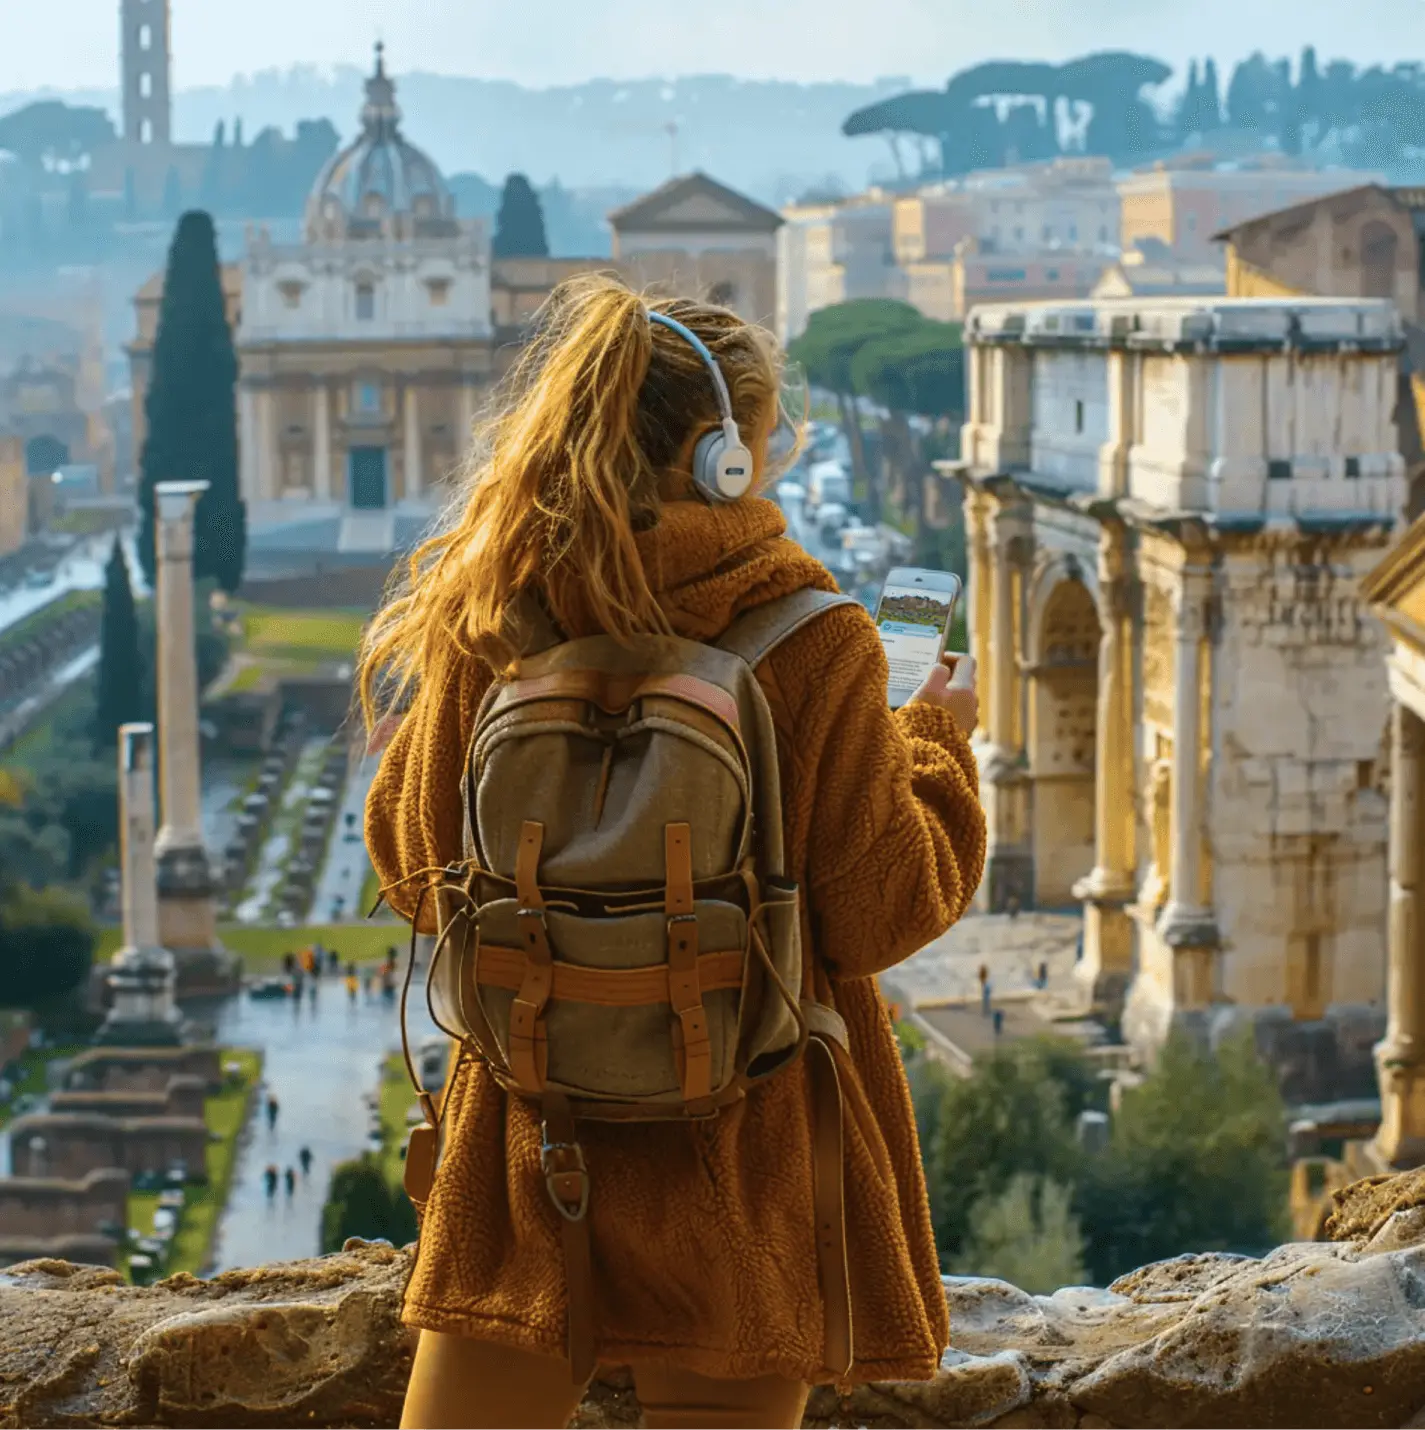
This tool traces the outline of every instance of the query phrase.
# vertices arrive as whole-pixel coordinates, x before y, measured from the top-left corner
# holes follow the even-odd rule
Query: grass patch
[[[94,678],[82,678],[75,681],[56,697],[34,724],[4,750],[0,765],[26,770],[46,761],[61,747],[74,743],[94,716]]]
[[[216,1228],[231,1187],[238,1138],[247,1117],[251,1091],[260,1078],[263,1059],[259,1050],[242,1048],[221,1050],[221,1063],[237,1063],[241,1070],[232,1080],[226,1077],[221,1091],[205,1100],[205,1118],[209,1131],[222,1139],[208,1143],[206,1158],[207,1182],[186,1187],[176,1230],[168,1248],[162,1273],[166,1276],[182,1272],[200,1276],[210,1260]],[[159,1194],[155,1192],[131,1192],[128,1205],[129,1226],[142,1236],[151,1235]],[[126,1276],[130,1273],[126,1255],[121,1268]]]
[[[401,1054],[394,1053],[389,1055],[383,1064],[378,1096],[382,1131],[382,1147],[380,1162],[389,1182],[394,1185],[403,1185],[404,1163],[401,1153],[408,1136],[407,1114],[418,1102]],[[413,1046],[412,1053],[414,1059],[417,1051]]]
[[[243,693],[255,690],[262,686],[271,673],[263,664],[253,663],[242,667],[224,687],[221,693],[226,694]]]
[[[349,924],[298,926],[290,929],[238,924],[220,924],[219,937],[222,944],[240,955],[248,972],[259,974],[281,970],[282,955],[318,942],[328,949],[335,949],[343,962],[378,963],[394,945],[400,953],[408,941],[404,926],[353,923]],[[122,944],[122,930],[112,926],[101,931],[96,948],[96,961],[103,961],[112,957]]]
[[[0,634],[0,651],[13,648],[43,633],[61,619],[76,610],[98,608],[102,601],[102,592],[95,590],[72,590],[49,602]]]
[[[266,660],[276,660],[308,665],[320,664],[330,660],[353,660],[370,613],[362,610],[295,610],[258,606],[241,607],[244,646],[248,653]]]
[[[20,1073],[9,1101],[0,1101],[0,1130],[4,1127],[14,1114],[15,1104],[23,1097],[44,1094],[47,1089],[47,1066],[53,1061],[70,1058],[87,1048],[90,1044],[74,1043],[27,1050],[15,1061]]]

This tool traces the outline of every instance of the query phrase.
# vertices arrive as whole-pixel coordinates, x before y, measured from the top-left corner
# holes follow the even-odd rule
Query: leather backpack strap
[[[809,587],[791,593],[742,613],[712,645],[736,655],[754,669],[778,646],[795,632],[824,612],[838,606],[859,604],[854,597],[838,592],[829,592]]]

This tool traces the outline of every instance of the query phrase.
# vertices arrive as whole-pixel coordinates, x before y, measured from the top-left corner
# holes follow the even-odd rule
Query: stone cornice
[[[945,1277],[953,1341],[933,1381],[862,1385],[843,1398],[827,1385],[812,1390],[806,1425],[1160,1426],[1228,1424],[1342,1426],[1411,1424],[1425,1397],[1417,1375],[1425,1340],[1425,1315],[1415,1291],[1425,1273],[1425,1172],[1360,1182],[1340,1192],[1327,1232],[1337,1240],[1286,1245],[1262,1260],[1218,1253],[1184,1256],[1135,1271],[1104,1290],[1072,1287],[1049,1296],[1031,1296],[1001,1281]],[[333,1256],[227,1272],[206,1281],[181,1273],[150,1287],[129,1287],[114,1270],[53,1260],[32,1261],[0,1272],[0,1424],[38,1429],[73,1425],[337,1427],[398,1424],[415,1338],[399,1321],[412,1250],[352,1240]],[[606,1366],[590,1387],[576,1423],[591,1427],[630,1427],[640,1421],[635,1386],[626,1370]]]

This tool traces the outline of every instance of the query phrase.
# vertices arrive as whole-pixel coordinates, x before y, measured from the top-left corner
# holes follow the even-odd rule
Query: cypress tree
[[[164,481],[207,480],[210,487],[197,505],[194,538],[194,578],[213,577],[226,592],[235,592],[241,583],[246,547],[246,514],[239,492],[235,395],[238,367],[232,334],[227,320],[213,224],[207,212],[191,211],[180,219],[169,254],[153,358],[152,376],[145,404],[148,430],[141,458],[139,559],[151,587],[154,582],[154,487]]]
[[[538,197],[526,176],[518,172],[508,176],[503,189],[491,251],[495,257],[549,256],[542,208]]]
[[[120,541],[116,536],[107,566],[101,622],[100,655],[97,682],[94,741],[97,750],[114,748],[118,726],[144,718],[144,703],[138,622],[127,564]]]

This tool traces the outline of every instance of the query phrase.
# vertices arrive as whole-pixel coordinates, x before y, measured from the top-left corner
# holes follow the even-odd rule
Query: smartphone
[[[894,568],[888,574],[878,604],[875,618],[889,665],[889,701],[892,709],[903,706],[942,657],[953,616],[962,591],[961,579],[952,573],[916,568]]]

